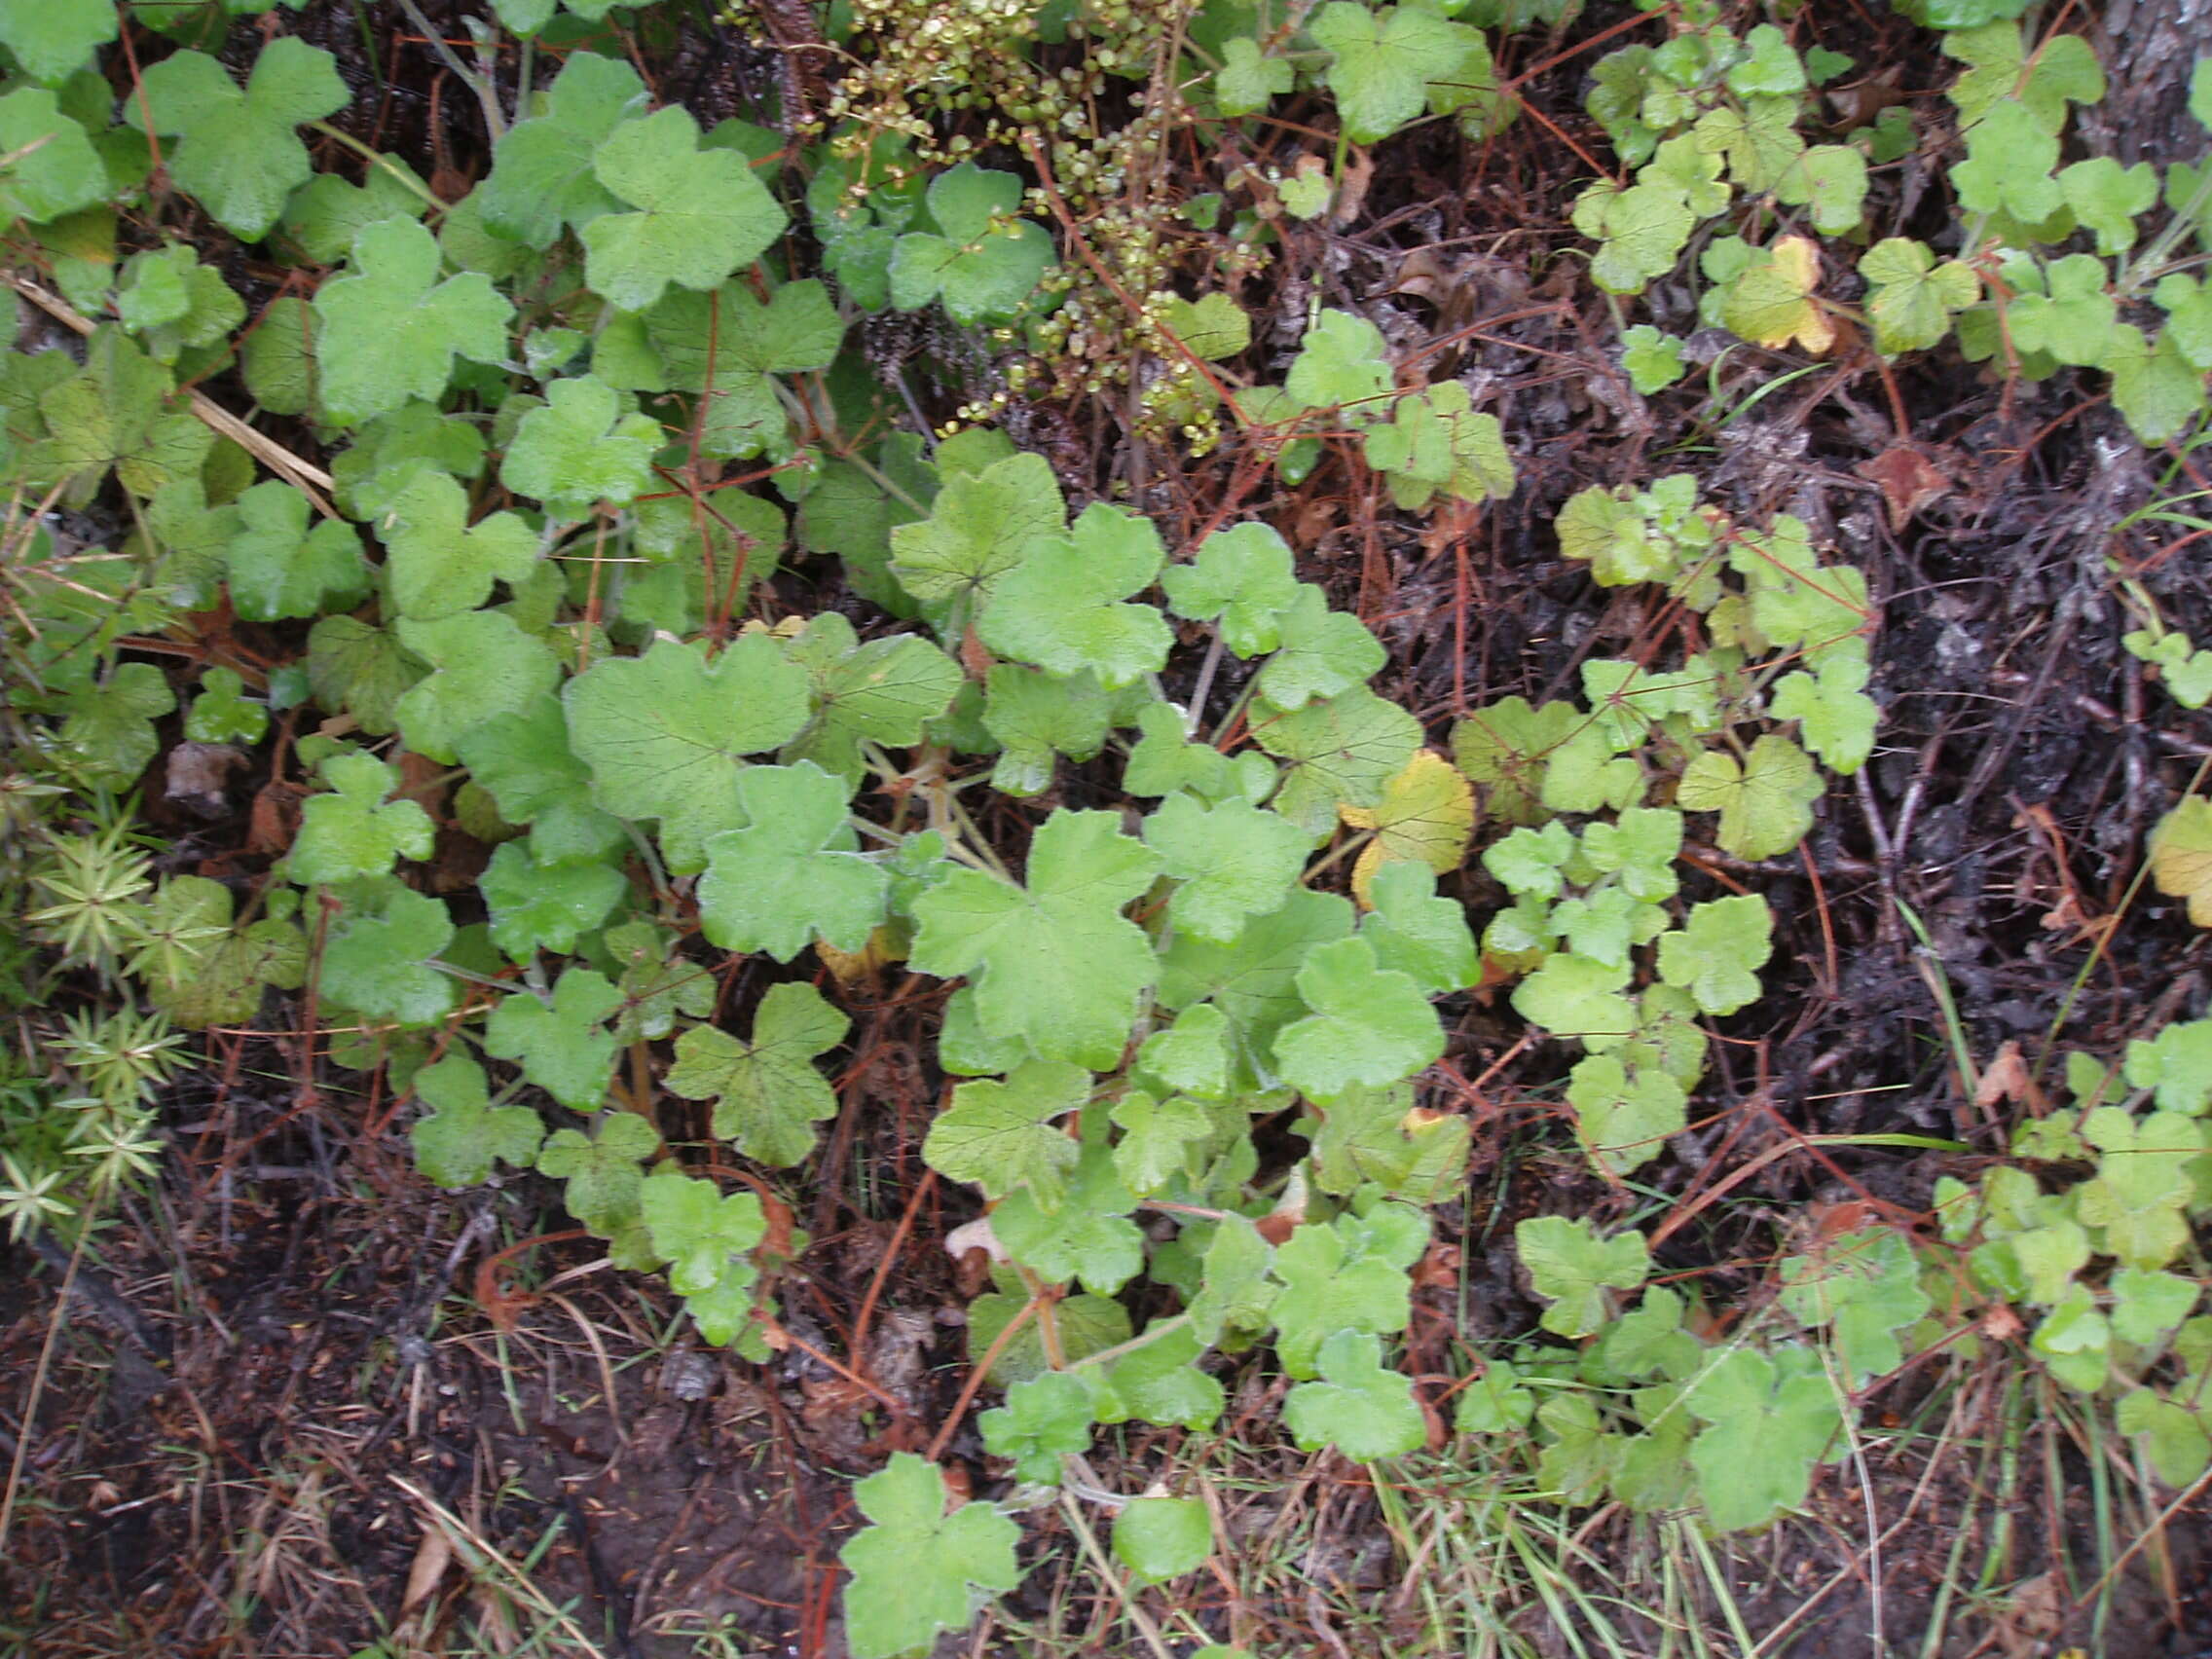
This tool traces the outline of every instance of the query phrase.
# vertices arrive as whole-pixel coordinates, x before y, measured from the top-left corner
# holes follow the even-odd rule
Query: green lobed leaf
[[[616,1055],[616,1041],[602,1025],[620,1004],[622,995],[604,976],[589,968],[573,967],[564,970],[549,1001],[529,990],[508,995],[498,1004],[486,1022],[483,1040],[487,1053],[520,1062],[526,1078],[574,1112],[589,1114],[604,1105]]]
[[[549,646],[522,631],[508,614],[481,609],[428,620],[400,619],[394,629],[402,647],[430,666],[432,673],[398,698],[392,712],[409,749],[444,764],[456,760],[458,745],[477,726],[505,713],[526,708],[560,682],[562,667]]]
[[[556,518],[572,520],[589,516],[594,503],[604,500],[620,507],[652,486],[650,460],[661,439],[660,426],[649,417],[625,409],[618,393],[595,376],[555,381],[547,389],[548,402],[523,415],[501,463],[501,481],[516,493],[539,499]]]
[[[734,271],[759,257],[785,229],[789,216],[755,174],[745,155],[729,149],[701,148],[698,127],[686,110],[671,104],[642,119],[623,120],[592,151],[593,176],[624,210],[604,212],[582,225],[586,279],[590,288],[623,311],[645,311],[672,284],[696,290],[716,289]]]
[[[1310,1097],[1325,1099],[1352,1086],[1382,1087],[1418,1073],[1443,1054],[1444,1037],[1440,1022],[1417,981],[1406,975],[1379,968],[1371,942],[1358,937],[1314,946],[1295,976],[1299,994],[1312,1013],[1276,1033],[1273,1048],[1282,1076]]]
[[[1376,1335],[1346,1330],[1338,1332],[1322,1345],[1317,1360],[1321,1381],[1303,1382],[1292,1388],[1282,1404],[1282,1419],[1303,1451],[1333,1447],[1354,1460],[1367,1461],[1413,1453],[1426,1442],[1426,1425],[1408,1377],[1381,1365],[1381,1343]]]
[[[549,247],[565,227],[578,229],[621,205],[593,172],[592,158],[601,143],[646,100],[645,85],[628,62],[587,52],[571,52],[543,98],[543,111],[514,124],[494,146],[494,169],[476,193],[488,225],[539,250]]]
[[[949,1179],[973,1183],[994,1199],[1025,1186],[1042,1204],[1057,1205],[1080,1154],[1079,1144],[1058,1127],[1055,1121],[1081,1109],[1088,1099],[1092,1080],[1081,1067],[1056,1060],[1030,1060],[1015,1068],[1005,1080],[965,1083],[954,1088],[951,1106],[933,1123],[924,1146],[924,1161]]]
[[[455,355],[489,364],[504,360],[512,307],[482,273],[463,273],[439,280],[441,255],[430,232],[410,217],[395,217],[365,227],[354,240],[350,274],[324,281],[313,299],[315,356],[324,410],[335,423],[349,426],[400,409],[413,398],[436,403],[449,384]]]
[[[774,750],[799,735],[808,715],[805,672],[786,660],[767,635],[741,635],[710,662],[701,648],[663,640],[639,658],[603,657],[562,688],[571,749],[591,771],[594,797],[604,809],[629,819],[658,818],[672,869],[691,872],[704,866],[703,839],[744,821],[737,789],[740,756]]]
[[[1020,1529],[992,1505],[976,1501],[947,1508],[948,1494],[938,1469],[920,1456],[895,1452],[887,1467],[854,1486],[854,1500],[871,1524],[844,1545],[839,1558],[851,1575],[844,1591],[846,1641],[855,1659],[886,1659],[928,1646],[940,1632],[966,1627],[973,1615],[976,1594],[1012,1592],[1023,1575],[1014,1554]]]
[[[778,962],[788,962],[817,938],[842,952],[860,951],[885,914],[890,878],[884,867],[856,852],[857,839],[847,820],[847,785],[806,760],[791,766],[751,766],[739,773],[734,787],[746,827],[714,833],[704,842],[709,866],[697,889],[702,929],[711,942],[736,952],[765,951]]]
[[[416,1073],[412,1085],[418,1099],[432,1109],[410,1126],[410,1137],[419,1170],[435,1185],[448,1189],[476,1186],[488,1179],[498,1161],[520,1169],[532,1166],[544,1131],[537,1114],[526,1106],[492,1106],[482,1067],[459,1050]]]
[[[1076,519],[1070,535],[1044,537],[997,581],[977,624],[979,637],[992,650],[1064,678],[1089,670],[1109,691],[1126,686],[1162,668],[1173,638],[1157,608],[1124,602],[1152,584],[1164,556],[1159,535],[1149,520],[1103,502],[1093,502]]]
[[[1125,1503],[1114,1520],[1111,1549],[1116,1560],[1130,1569],[1136,1584],[1157,1584],[1197,1570],[1212,1552],[1212,1529],[1206,1505],[1201,1499],[1147,1495]]]
[[[1606,1290],[1632,1291],[1642,1285],[1650,1269],[1644,1235],[1629,1231],[1602,1240],[1588,1219],[1546,1216],[1520,1221],[1515,1230],[1516,1250],[1536,1293],[1550,1303],[1540,1320],[1543,1329],[1571,1340],[1601,1330],[1612,1316]]]
[[[676,1062],[663,1080],[670,1091],[685,1098],[713,1100],[712,1131],[746,1156],[778,1166],[795,1166],[814,1149],[814,1124],[836,1115],[837,1095],[813,1062],[844,1041],[851,1022],[809,984],[788,981],[771,987],[756,1012],[751,1037],[743,1040],[712,1026],[693,1026],[676,1039]]]
[[[1303,869],[1311,841],[1307,832],[1275,813],[1233,799],[1209,807],[1187,793],[1169,795],[1143,823],[1143,839],[1160,857],[1161,869],[1178,883],[1168,904],[1173,925],[1204,939],[1225,942],[1235,939],[1249,916],[1274,911],[1287,900]]]
[[[1410,1315],[1408,1269],[1421,1256],[1428,1239],[1428,1219],[1422,1212],[1393,1203],[1377,1203],[1366,1212],[1342,1214],[1332,1222],[1300,1225],[1274,1253],[1272,1270],[1281,1288],[1272,1301],[1276,1352],[1287,1374],[1303,1380],[1315,1376],[1320,1351],[1328,1340],[1342,1332],[1386,1334],[1403,1329]]]
[[[1295,578],[1293,554],[1280,535],[1267,525],[1253,521],[1206,535],[1191,563],[1171,565],[1160,577],[1175,615],[1197,621],[1218,621],[1224,643],[1241,659],[1273,650],[1281,644],[1278,620],[1307,588]]]
[[[433,847],[433,825],[422,806],[412,799],[386,800],[399,787],[399,769],[367,754],[333,756],[320,769],[332,792],[312,796],[302,806],[300,827],[288,859],[291,878],[303,884],[332,883],[387,873],[396,858],[427,860]]]
[[[280,36],[259,49],[245,86],[240,89],[214,57],[185,50],[147,67],[139,77],[139,94],[121,102],[127,124],[176,141],[164,146],[163,161],[173,181],[201,202],[225,227],[245,241],[259,240],[275,224],[292,191],[312,177],[312,160],[293,128],[331,115],[350,97],[330,54],[291,36]]]
[[[1023,191],[1016,176],[963,162],[932,178],[927,195],[929,212],[940,234],[915,230],[898,238],[889,266],[889,299],[895,308],[908,312],[940,299],[951,320],[965,325],[1011,316],[1031,294],[1054,260],[1051,237],[1040,226],[1015,216]]]
[[[1154,982],[1158,969],[1149,938],[1119,912],[1150,886],[1159,866],[1155,853],[1122,831],[1111,813],[1055,810],[1032,838],[1026,885],[1017,885],[970,869],[957,869],[912,903],[917,929],[909,960],[914,970],[940,977],[970,977],[982,1028],[995,1037],[1019,1037],[1044,1059],[1076,1061],[1093,1070],[1113,1070],[1127,1040],[1139,995]]]

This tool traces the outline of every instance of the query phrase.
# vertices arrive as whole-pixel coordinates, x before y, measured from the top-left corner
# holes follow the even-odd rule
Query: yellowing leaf
[[[2160,893],[2186,900],[2190,921],[2199,927],[2212,928],[2212,799],[2192,795],[2159,822],[2149,839],[2149,856],[2152,874]]]
[[[1422,749],[1384,786],[1381,800],[1372,807],[1340,806],[1340,815],[1349,827],[1376,832],[1355,865],[1351,884],[1362,908],[1371,908],[1370,885],[1375,871],[1385,862],[1421,861],[1440,875],[1456,868],[1464,857],[1475,820],[1472,787],[1464,774],[1436,753]]]
[[[1794,339],[1815,355],[1826,351],[1835,341],[1834,329],[1814,295],[1820,276],[1818,250],[1808,238],[1789,236],[1779,239],[1768,251],[1768,258],[1747,268],[1731,286],[1723,313],[1728,326],[1742,338],[1769,349],[1784,347]]]

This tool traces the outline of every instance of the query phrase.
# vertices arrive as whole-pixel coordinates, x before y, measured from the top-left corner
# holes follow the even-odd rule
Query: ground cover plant
[[[1920,0],[1885,11],[1738,5],[1092,3],[167,5],[0,0],[0,199],[23,333],[2,359],[9,942],[0,1210],[26,1276],[11,1335],[9,1638],[27,1652],[260,1651],[649,1651],[1290,1653],[2190,1650],[2212,1436],[2200,1224],[2212,1209],[2212,1028],[2200,975],[2212,884],[2201,461],[2212,361],[2212,59],[2114,91],[2098,26],[2064,8]],[[756,1544],[771,1464],[789,1548]]]

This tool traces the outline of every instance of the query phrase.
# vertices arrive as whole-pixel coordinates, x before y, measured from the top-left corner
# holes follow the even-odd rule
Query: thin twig
[[[35,1369],[21,1419],[21,1433],[15,1446],[4,1495],[0,1495],[0,1556],[5,1554],[28,1448],[34,1436],[36,1419],[64,1314],[92,1229],[90,1216],[81,1227],[78,1239],[70,1256]]]
[[[468,68],[450,48],[442,37],[430,24],[414,0],[398,0],[400,7],[446,68],[476,93],[486,121],[489,139],[495,143],[504,134],[505,123],[498,106],[496,91],[485,77]]]

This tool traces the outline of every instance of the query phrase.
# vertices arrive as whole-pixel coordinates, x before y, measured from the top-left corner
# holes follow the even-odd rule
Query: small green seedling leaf
[[[495,582],[522,583],[538,564],[538,536],[522,518],[510,512],[493,513],[472,527],[466,522],[467,497],[461,484],[444,472],[422,467],[391,501],[383,527],[390,598],[400,616],[427,619],[474,609],[489,600]]]
[[[1919,241],[1895,237],[1876,243],[1860,258],[1859,273],[1869,285],[1866,310],[1874,324],[1877,349],[1890,355],[1933,347],[1950,331],[1954,317],[1980,298],[1981,283],[1971,268],[1954,259],[1937,264],[1934,251]]]
[[[1400,1204],[1381,1202],[1364,1213],[1346,1213],[1328,1223],[1303,1225],[1273,1253],[1272,1272],[1281,1288],[1272,1302],[1277,1354],[1286,1372],[1296,1379],[1313,1378],[1324,1343],[1342,1331],[1387,1334],[1403,1329],[1410,1315],[1410,1283],[1406,1272],[1421,1255],[1429,1238],[1426,1214]],[[1221,1288],[1218,1303],[1207,1303],[1217,1292],[1215,1254],[1224,1238],[1236,1235],[1226,1222],[1207,1260],[1207,1291],[1192,1314],[1201,1332],[1253,1302],[1250,1291],[1237,1295],[1239,1257],[1248,1257],[1249,1245],[1241,1240],[1223,1267],[1230,1271],[1230,1285]]]
[[[1473,985],[1481,976],[1479,956],[1463,905],[1435,894],[1436,876],[1423,863],[1404,862],[1382,865],[1372,877],[1368,896],[1374,907],[1360,923],[1360,936],[1373,946],[1379,968],[1410,976],[1426,995],[1440,995]]]
[[[1137,1584],[1154,1584],[1182,1576],[1201,1567],[1212,1552],[1211,1525],[1205,1502],[1197,1498],[1140,1497],[1125,1504],[1114,1520],[1111,1548],[1115,1559],[1130,1569]]]
[[[1392,389],[1392,375],[1382,332],[1364,317],[1326,309],[1302,340],[1300,352],[1288,372],[1284,389],[1303,408],[1346,407],[1353,419],[1374,420],[1388,413],[1382,405]],[[1346,11],[1362,10],[1345,0],[1332,0]]]
[[[1688,990],[1702,1011],[1714,1016],[1735,1013],[1757,999],[1760,989],[1756,972],[1771,955],[1772,915],[1764,896],[1750,894],[1702,903],[1692,908],[1682,928],[1660,937],[1658,965],[1663,982]]]
[[[1251,341],[1251,320],[1244,311],[1226,294],[1212,291],[1194,303],[1176,297],[1163,308],[1160,323],[1187,351],[1204,360],[1217,361],[1236,356],[1248,349]]]
[[[210,347],[223,340],[244,320],[244,305],[215,269],[200,264],[197,252],[183,243],[135,254],[127,266],[116,302],[117,314],[126,331],[138,337],[156,360],[174,364],[185,349]],[[0,98],[0,141],[4,141],[7,100]],[[43,156],[48,145],[35,154]]]
[[[2153,1039],[2130,1041],[2124,1056],[2124,1079],[2131,1088],[2156,1089],[2155,1104],[2159,1110],[2176,1112],[2192,1117],[2201,1117],[2212,1102],[2212,1019],[2168,1022]]]
[[[940,234],[916,231],[899,237],[888,273],[891,304],[904,312],[940,300],[949,318],[964,325],[1011,316],[1027,300],[1053,261],[1052,240],[1041,226],[1016,216],[1023,190],[1016,176],[965,162],[935,176],[927,192],[928,208]]]
[[[237,501],[240,526],[227,550],[227,582],[236,610],[247,620],[268,621],[340,611],[359,603],[369,588],[359,538],[350,525],[327,519],[309,527],[310,505],[303,494],[291,484],[271,480],[250,487]]]
[[[1677,793],[1677,804],[1687,811],[1717,811],[1720,817],[1715,838],[1725,851],[1744,859],[1773,858],[1793,849],[1813,826],[1812,804],[1825,789],[1808,756],[1789,740],[1768,733],[1757,738],[1744,761],[1716,750],[1702,751],[1686,768]]]
[[[649,417],[624,409],[617,391],[596,377],[587,376],[554,382],[547,389],[548,402],[524,414],[502,462],[500,478],[513,492],[539,499],[556,518],[571,520],[586,517],[598,500],[625,504],[651,485],[650,458],[660,441],[660,425]]]
[[[1455,725],[1452,740],[1455,763],[1475,784],[1485,789],[1485,806],[1490,817],[1522,827],[1537,826],[1549,817],[1540,801],[1549,756],[1586,721],[1572,704],[1560,700],[1532,708],[1523,697],[1508,697],[1479,710]]]
[[[1589,187],[1574,201],[1571,217],[1576,232],[1601,243],[1591,262],[1591,278],[1603,291],[1633,296],[1672,273],[1698,220],[1677,185],[1657,180],[1621,188],[1604,180]]]
[[[1514,1011],[1535,1025],[1560,1036],[1579,1038],[1592,1051],[1602,1051],[1624,1043],[1636,1022],[1634,1007],[1622,992],[1629,981],[1628,964],[1608,964],[1565,952],[1552,954],[1515,989],[1511,1000]]]
[[[2045,271],[2047,293],[2025,292],[2015,296],[2006,314],[2014,346],[2022,351],[2046,353],[2055,362],[2080,366],[2100,366],[2110,353],[2118,321],[2118,304],[2106,290],[2109,274],[2105,262],[2090,254],[2072,254],[2051,262]]]
[[[1066,680],[1015,664],[994,664],[986,679],[982,726],[1001,751],[990,779],[1001,793],[1022,797],[1043,793],[1053,781],[1057,756],[1063,755],[1079,762],[1094,756],[1104,745],[1113,720],[1113,703],[1094,676],[1087,671]]]
[[[325,999],[373,1018],[390,1019],[406,1027],[426,1026],[443,1017],[457,1002],[456,982],[429,963],[452,941],[455,929],[442,901],[394,885],[361,907],[349,904],[331,931],[321,955],[319,987]]]
[[[594,1136],[569,1127],[554,1131],[538,1150],[537,1171],[566,1182],[565,1202],[571,1215],[594,1233],[606,1237],[639,1217],[644,1177],[640,1163],[660,1149],[660,1137],[646,1119],[633,1112],[618,1110],[608,1113]]]
[[[1294,84],[1295,66],[1286,59],[1263,55],[1257,39],[1239,35],[1225,42],[1221,50],[1222,64],[1212,79],[1216,108],[1225,116],[1233,118],[1256,113],[1266,108],[1274,96],[1290,92]]]
[[[1521,1384],[1521,1375],[1512,1364],[1502,1360],[1490,1360],[1484,1372],[1457,1394],[1454,1427],[1461,1433],[1499,1433],[1525,1427],[1535,1414],[1533,1392]]]
[[[1162,1426],[1179,1426],[1198,1430],[1212,1428],[1223,1409],[1226,1397],[1220,1382],[1196,1367],[1204,1346],[1188,1326],[1163,1331],[1157,1320],[1139,1346],[1112,1363],[1097,1392],[1097,1412],[1101,1421],[1140,1420]]]
[[[1741,1346],[1723,1351],[1691,1385],[1684,1399],[1689,1411],[1705,1423],[1688,1452],[1709,1519],[1724,1531],[1756,1527],[1801,1504],[1809,1489],[1811,1469],[1827,1452],[1842,1422],[1836,1383],[1820,1369],[1818,1358],[1803,1348],[1783,1348],[1773,1356]]]
[[[181,948],[157,952],[132,970],[141,977],[150,1002],[176,1025],[189,1029],[250,1023],[262,1005],[264,985],[292,990],[304,982],[309,962],[308,943],[292,920],[265,917],[242,928],[233,927],[233,898],[221,883],[200,876],[173,876],[165,881],[148,907],[147,936]]]
[[[582,840],[564,846],[563,830],[548,822],[527,843],[509,842],[499,845],[478,882],[489,912],[492,941],[516,963],[529,963],[540,948],[563,953],[572,951],[582,936],[601,925],[627,890],[622,871],[600,855],[609,837],[598,832],[608,824],[597,820],[565,828]]]
[[[1293,553],[1274,529],[1255,521],[1207,535],[1191,564],[1170,566],[1160,577],[1175,615],[1196,621],[1218,621],[1223,641],[1240,659],[1274,650],[1281,644],[1279,619],[1306,588],[1295,578]]]
[[[747,1157],[785,1168],[801,1162],[815,1147],[814,1124],[835,1116],[837,1095],[813,1062],[844,1040],[850,1021],[808,983],[787,982],[771,987],[756,1012],[750,1040],[706,1025],[686,1029],[676,1041],[676,1062],[664,1079],[668,1089],[687,1099],[713,1100],[712,1130]]]
[[[1574,1065],[1566,1098],[1575,1108],[1580,1133],[1594,1162],[1610,1174],[1624,1174],[1650,1161],[1663,1150],[1666,1139],[1685,1128],[1687,1094],[1680,1083],[1663,1071],[1641,1069],[1631,1073],[1615,1056],[1591,1054]]]
[[[1919,1267],[1907,1237],[1892,1229],[1868,1229],[1825,1239],[1814,1252],[1787,1259],[1781,1267],[1781,1303],[1802,1323],[1810,1327],[1829,1326],[1845,1380],[1855,1391],[1874,1378],[1887,1376],[1903,1364],[1903,1351],[1895,1333],[1917,1322],[1933,1305],[1920,1284]]]
[[[243,682],[235,670],[216,666],[202,674],[202,690],[193,702],[185,719],[185,735],[190,742],[257,744],[266,733],[269,714],[265,705],[242,696]]]
[[[1402,708],[1361,685],[1356,687],[1285,713],[1261,703],[1252,714],[1253,736],[1263,750],[1286,763],[1282,781],[1272,803],[1277,812],[1317,836],[1325,832],[1343,807],[1373,807],[1381,800],[1391,779],[1403,771],[1419,747],[1420,725]]]
[[[1064,534],[1065,504],[1051,468],[1041,456],[1025,453],[996,462],[977,473],[956,475],[946,480],[926,519],[897,526],[890,532],[891,572],[949,638],[976,620],[1004,579],[1041,545]]]
[[[1841,777],[1855,774],[1870,756],[1881,711],[1864,691],[1871,670],[1862,657],[1838,653],[1823,658],[1816,676],[1797,672],[1785,677],[1774,688],[1769,711],[1776,719],[1798,719],[1805,744],[1831,771]]]
[[[758,1273],[750,1252],[766,1237],[768,1227],[760,1198],[751,1192],[724,1194],[711,1181],[665,1169],[645,1178],[640,1189],[640,1212],[655,1254],[667,1260],[671,1286],[686,1298],[686,1307],[707,1342],[719,1346],[730,1344],[750,1320],[750,1291]]]
[[[1650,324],[1639,324],[1628,329],[1622,336],[1624,369],[1629,375],[1634,389],[1641,396],[1651,396],[1681,380],[1689,370],[1681,354],[1684,342],[1678,337],[1666,334]]]
[[[2009,97],[1994,103],[1982,118],[1966,130],[1968,157],[1951,167],[1948,175],[1961,206],[1973,213],[2006,213],[2025,225],[2040,225],[2066,205],[2063,190],[2051,175],[2059,161],[2058,137],[2020,100]]]
[[[527,708],[561,682],[561,663],[542,639],[524,632],[511,615],[499,610],[474,610],[427,620],[400,619],[393,628],[404,650],[431,666],[432,673],[397,698],[392,712],[409,749],[444,764],[457,759],[457,747],[479,725],[503,714]]]
[[[994,1234],[1013,1259],[1050,1282],[1063,1283],[1080,1279],[1087,1289],[1104,1297],[1116,1294],[1145,1267],[1145,1235],[1125,1217],[1138,1200],[1121,1182],[1111,1151],[1099,1143],[1084,1147],[1077,1165],[1055,1206],[1049,1208],[1032,1188],[1012,1191],[991,1215]]]
[[[1394,503],[1409,511],[1423,510],[1440,495],[1470,503],[1510,498],[1515,488],[1514,466],[1504,444],[1501,424],[1493,414],[1473,412],[1468,388],[1456,381],[1419,389],[1396,403],[1390,423],[1369,427],[1363,444],[1368,463],[1386,475]]]
[[[1075,1376],[1063,1371],[1050,1371],[1010,1386],[1003,1406],[981,1414],[977,1422],[985,1447],[993,1456],[1013,1459],[1017,1480],[1054,1486],[1061,1480],[1063,1457],[1088,1452],[1091,1443],[1093,1423],[1092,1390]]]
[[[2146,161],[2125,168],[2112,157],[2102,155],[2074,164],[2060,170],[2057,179],[2077,221],[2096,234],[2096,252],[2107,256],[2125,252],[2136,240],[2135,217],[2156,207],[2158,197],[2158,170]]]
[[[1346,137],[1358,144],[1377,143],[1424,111],[1434,83],[1451,83],[1462,62],[1484,44],[1475,30],[1413,4],[1377,11],[1343,0],[1333,0],[1316,11],[1307,26],[1315,41],[1332,55],[1325,81],[1336,99]]]
[[[803,633],[787,646],[787,656],[809,676],[811,710],[805,728],[781,753],[783,762],[810,761],[855,785],[864,774],[863,743],[903,748],[921,742],[923,725],[944,714],[964,680],[957,663],[924,639],[904,634],[861,643],[848,619],[830,610],[810,619]]]
[[[1301,583],[1291,604],[1273,618],[1280,645],[1259,671],[1258,693],[1274,708],[1287,711],[1303,708],[1312,699],[1331,697],[1362,683],[1382,667],[1386,654],[1369,630],[1354,615],[1330,608],[1321,588]]]

